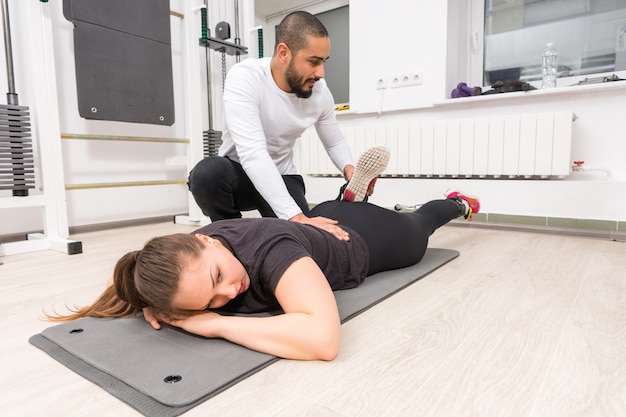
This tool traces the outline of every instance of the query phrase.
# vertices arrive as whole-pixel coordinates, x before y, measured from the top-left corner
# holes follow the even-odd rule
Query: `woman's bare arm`
[[[282,276],[276,289],[276,296],[285,314],[268,317],[221,316],[215,313],[206,312],[182,319],[166,319],[170,324],[181,327],[190,332],[208,337],[221,337],[254,350],[285,358],[305,360],[333,360],[338,353],[340,342],[340,319],[334,296],[325,276],[314,261],[307,257],[294,262]]]

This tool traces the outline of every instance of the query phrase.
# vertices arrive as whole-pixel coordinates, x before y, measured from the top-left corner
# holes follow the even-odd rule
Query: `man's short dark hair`
[[[309,13],[304,11],[297,11],[289,14],[284,18],[276,28],[276,39],[275,50],[279,43],[285,43],[294,54],[306,46],[310,36],[317,38],[329,37],[328,33],[325,27],[316,17]]]

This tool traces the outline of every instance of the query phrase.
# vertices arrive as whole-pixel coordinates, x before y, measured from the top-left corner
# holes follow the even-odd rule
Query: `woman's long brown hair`
[[[122,256],[116,263],[113,276],[113,285],[109,286],[90,306],[70,308],[71,313],[66,315],[54,314],[46,314],[49,321],[69,321],[85,317],[114,318],[135,316],[146,307],[151,307],[156,310],[168,314],[175,312],[172,306],[172,300],[177,289],[179,279],[185,260],[199,257],[204,244],[189,234],[172,234],[151,239],[142,250],[128,253]]]

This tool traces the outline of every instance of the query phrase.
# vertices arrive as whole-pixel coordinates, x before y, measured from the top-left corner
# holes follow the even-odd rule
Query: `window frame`
[[[469,78],[472,85],[481,86],[487,90],[492,85],[483,85],[484,50],[485,40],[485,18],[484,14],[486,0],[470,0],[470,5],[469,16],[470,22],[468,35],[469,39],[468,45],[469,49]],[[571,86],[587,78],[589,79],[599,77],[610,76],[614,74],[623,79],[626,79],[626,69],[607,72],[561,77],[557,79],[557,88]],[[541,84],[541,80],[528,81],[533,87],[540,88]]]

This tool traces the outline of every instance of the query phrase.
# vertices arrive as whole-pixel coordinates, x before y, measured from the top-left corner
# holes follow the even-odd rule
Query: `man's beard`
[[[293,64],[293,58],[289,64],[286,73],[286,80],[291,91],[293,93],[299,98],[308,98],[312,95],[313,87],[307,90],[304,89],[304,84],[310,81],[317,81],[320,79],[314,78],[304,80],[304,78],[298,75]]]

